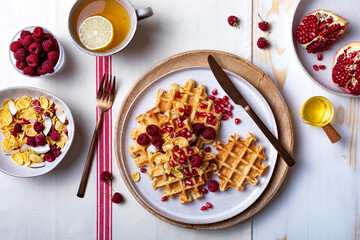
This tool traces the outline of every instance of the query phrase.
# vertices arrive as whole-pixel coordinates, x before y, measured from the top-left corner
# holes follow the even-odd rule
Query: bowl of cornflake
[[[40,89],[29,87],[12,87],[0,91],[0,129],[1,133],[0,140],[2,152],[0,154],[0,171],[16,177],[32,177],[44,174],[52,170],[62,161],[69,149],[73,141],[75,128],[73,118],[70,110],[66,104],[60,99],[54,95]]]

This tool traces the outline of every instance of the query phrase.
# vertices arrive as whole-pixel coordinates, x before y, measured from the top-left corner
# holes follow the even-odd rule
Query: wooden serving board
[[[153,215],[166,222],[182,227],[194,229],[202,229],[206,230],[223,228],[231,226],[241,222],[251,217],[264,207],[275,194],[281,185],[289,168],[280,156],[275,167],[272,177],[268,185],[260,197],[249,207],[244,211],[237,215],[229,219],[219,222],[208,224],[188,224],[172,220],[156,212],[141,200],[132,187],[126,175],[121,157],[120,140],[122,127],[127,111],[138,94],[149,84],[161,76],[169,72],[179,69],[194,66],[208,66],[207,58],[209,54],[212,54],[222,67],[244,78],[256,88],[261,93],[268,103],[272,110],[275,117],[278,128],[278,132],[280,141],[291,154],[293,150],[293,133],[291,117],[288,108],[284,99],[280,92],[272,80],[259,69],[251,63],[239,57],[229,53],[211,50],[197,50],[182,53],[172,56],[160,62],[151,68],[138,79],[128,93],[123,102],[116,121],[114,148],[119,169],[123,179],[128,188],[138,202]]]

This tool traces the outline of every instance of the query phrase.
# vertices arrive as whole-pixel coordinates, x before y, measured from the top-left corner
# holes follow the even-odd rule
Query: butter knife
[[[212,55],[208,55],[208,62],[213,73],[216,79],[220,85],[233,101],[236,105],[241,105],[257,125],[280,155],[282,157],[289,167],[293,166],[295,163],[295,161],[287,151],[275,137],[252,109],[250,105],[246,101],[240,93],[224,71],[216,61]]]

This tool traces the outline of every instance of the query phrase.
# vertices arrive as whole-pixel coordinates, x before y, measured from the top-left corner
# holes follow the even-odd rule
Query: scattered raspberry
[[[35,141],[38,146],[42,146],[45,145],[46,141],[46,140],[45,136],[44,136],[40,134],[35,137]]]
[[[28,35],[24,37],[25,38],[20,39],[20,43],[25,47],[30,45],[33,41],[33,39],[31,35]]]
[[[204,129],[205,128],[204,123],[196,123],[192,125],[193,131],[195,135],[201,134]]]
[[[50,140],[57,141],[60,139],[60,135],[55,129],[54,132],[53,130],[50,137],[52,139]]]
[[[158,135],[159,131],[159,128],[155,125],[149,125],[146,127],[146,131],[149,136],[154,136]]]
[[[22,132],[22,128],[21,124],[17,123],[14,125],[14,132],[17,133],[21,133]]]
[[[30,44],[29,48],[29,52],[33,53],[34,54],[39,54],[41,51],[42,50],[41,47],[40,43],[36,42],[34,42]]]
[[[52,51],[47,54],[48,60],[51,60],[54,64],[55,66],[59,58],[59,53],[55,51]]]
[[[44,130],[44,127],[43,123],[36,121],[34,124],[34,129],[36,132],[40,132]]]
[[[53,48],[53,42],[50,40],[45,40],[47,41],[43,41],[41,45],[43,50],[46,52],[50,52]]]
[[[107,171],[103,171],[100,175],[100,180],[104,182],[107,182],[111,180],[112,179],[112,175],[111,173]]]
[[[24,61],[26,57],[26,52],[24,48],[19,48],[14,54],[14,58],[19,61]]]
[[[207,147],[203,150],[206,152],[210,152],[211,150],[211,148],[209,147]]]
[[[35,72],[34,68],[27,66],[25,68],[24,66],[23,72],[25,75],[32,76],[37,76],[37,72]]]
[[[210,192],[215,192],[219,189],[219,185],[218,182],[217,182],[214,180],[210,180],[208,183],[208,188]]]
[[[270,33],[270,31],[264,39],[264,37],[260,37],[257,42],[257,46],[261,49],[263,49],[267,47],[268,47],[269,43],[269,41],[267,39]]]
[[[55,157],[53,153],[49,152],[45,154],[45,160],[49,162],[53,162],[55,159]]]
[[[40,38],[44,35],[44,31],[43,28],[39,27],[36,27],[33,31],[33,36],[39,37]]]
[[[202,163],[202,159],[199,154],[195,154],[197,155],[192,156],[190,162],[191,166],[196,167],[200,167]]]
[[[211,140],[216,138],[216,132],[212,127],[208,127],[202,132],[202,136],[206,139]]]
[[[16,66],[19,70],[23,70],[26,66],[26,63],[23,61],[16,61]]]
[[[230,26],[234,26],[238,27],[239,21],[239,19],[235,16],[231,15],[233,16],[229,16],[227,20]]]
[[[151,144],[155,146],[157,149],[161,149],[162,146],[164,142],[163,141],[161,137],[159,136],[155,136],[151,138]]]
[[[10,46],[10,50],[15,53],[19,48],[22,48],[22,45],[17,41],[15,41],[11,43]]]
[[[261,21],[262,22],[258,23],[258,27],[263,31],[266,31],[268,29],[269,23],[265,21],[261,18],[260,14],[258,14],[258,15],[261,20]]]
[[[36,147],[36,144],[35,137],[28,137],[27,140],[27,145],[34,147]]]
[[[143,133],[144,134],[140,134],[137,139],[137,143],[140,145],[145,146],[149,144],[150,143],[150,139],[147,134]]]
[[[40,62],[39,56],[35,54],[30,54],[30,55],[26,57],[26,61],[28,65],[28,66],[33,67],[35,67],[39,65],[39,60]]]
[[[47,60],[42,63],[41,68],[44,72],[49,73],[53,73],[54,71],[54,65],[52,61],[51,60]]]
[[[20,34],[20,38],[22,39],[26,36],[31,35],[31,32],[26,30],[23,30]]]
[[[116,192],[112,197],[112,199],[111,199],[113,203],[121,203],[123,199],[122,195],[120,193]]]

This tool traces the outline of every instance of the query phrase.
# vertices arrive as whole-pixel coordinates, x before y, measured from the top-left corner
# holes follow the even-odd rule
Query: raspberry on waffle
[[[214,161],[217,166],[217,170],[216,173],[220,180],[220,190],[225,191],[228,187],[232,187],[238,190],[243,190],[245,184],[249,183],[255,185],[258,183],[257,176],[263,176],[268,166],[264,163],[261,162],[265,160],[265,155],[263,152],[263,146],[259,145],[255,147],[256,138],[252,133],[248,133],[247,139],[243,140],[235,133],[229,137],[228,143],[223,143],[218,140],[215,141],[214,146],[218,151]]]

